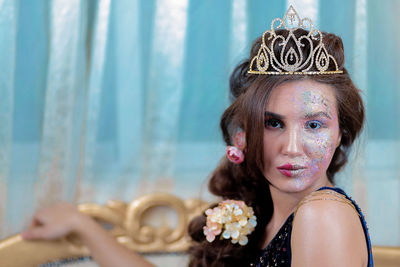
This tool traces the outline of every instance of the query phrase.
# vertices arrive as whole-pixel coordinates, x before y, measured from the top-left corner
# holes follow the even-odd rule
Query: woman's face
[[[291,192],[299,192],[309,189],[315,189],[328,183],[326,172],[336,148],[340,143],[341,134],[339,128],[334,88],[329,85],[310,80],[301,80],[288,82],[282,84],[273,89],[265,109],[264,146],[264,175],[272,185],[280,191]]]

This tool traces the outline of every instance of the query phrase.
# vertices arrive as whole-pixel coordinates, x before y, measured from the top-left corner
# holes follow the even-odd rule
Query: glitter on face
[[[336,100],[333,88],[328,85],[309,80],[302,80],[282,84],[273,90],[266,106],[266,112],[280,115],[280,118],[268,115],[264,132],[264,175],[272,185],[283,190],[292,192],[299,191],[322,184],[327,181],[326,171],[330,163],[336,148],[340,140],[339,128],[337,115]],[[299,170],[287,170],[285,164],[297,166],[292,168],[304,168]],[[292,175],[285,175],[288,171]]]

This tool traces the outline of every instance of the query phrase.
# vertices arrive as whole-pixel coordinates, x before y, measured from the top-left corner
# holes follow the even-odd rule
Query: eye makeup
[[[280,120],[275,118],[267,118],[266,120],[265,118],[264,124],[265,128],[275,129],[282,128],[284,127],[284,123]]]
[[[313,120],[311,121],[307,121],[305,124],[306,129],[316,130],[322,128],[326,128],[326,127],[325,123],[322,122],[317,120]]]
[[[320,112],[310,113],[306,113],[304,116],[305,119],[310,119],[320,117],[324,117],[328,119],[332,119],[331,118],[328,113],[323,111],[318,111]]]
[[[270,116],[265,118],[264,122],[264,126],[267,128],[272,128],[274,129],[279,128],[283,128],[285,124],[281,119],[275,118],[278,117],[282,118],[285,116],[275,114],[279,116]],[[304,122],[304,128],[309,129],[315,130],[321,128],[325,128],[327,127],[325,119],[317,120],[319,119],[315,119],[313,120],[309,120]],[[315,114],[311,114],[311,115],[307,117],[315,118],[319,117]],[[308,116],[303,116],[306,117]]]

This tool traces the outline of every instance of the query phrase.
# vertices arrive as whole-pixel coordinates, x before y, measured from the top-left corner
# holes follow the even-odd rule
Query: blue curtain
[[[206,186],[207,177],[224,154],[224,147],[219,129],[219,118],[229,103],[228,90],[228,77],[235,65],[249,53],[252,41],[268,28],[272,19],[283,15],[288,5],[292,3],[302,16],[311,16],[321,30],[339,34],[343,38],[347,59],[346,65],[363,94],[367,109],[367,126],[361,139],[351,156],[350,163],[338,178],[338,183],[353,195],[363,208],[367,216],[374,245],[400,245],[400,109],[398,103],[400,96],[399,61],[400,31],[395,22],[400,8],[399,0],[355,0],[320,1],[316,0],[283,1],[279,0],[220,0],[54,0],[50,1],[4,0],[0,3],[0,224],[1,238],[16,232],[26,226],[35,209],[60,201],[103,203],[112,198],[126,201],[145,193],[157,191],[171,192],[184,198],[193,197],[210,198]]]

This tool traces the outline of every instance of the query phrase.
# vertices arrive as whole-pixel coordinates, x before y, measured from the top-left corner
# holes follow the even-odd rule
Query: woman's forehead
[[[327,113],[332,117],[336,114],[336,100],[333,87],[329,85],[309,80],[302,80],[300,81],[293,81],[284,83],[273,89],[266,105],[266,111],[284,115],[287,113],[309,113],[323,111]]]

